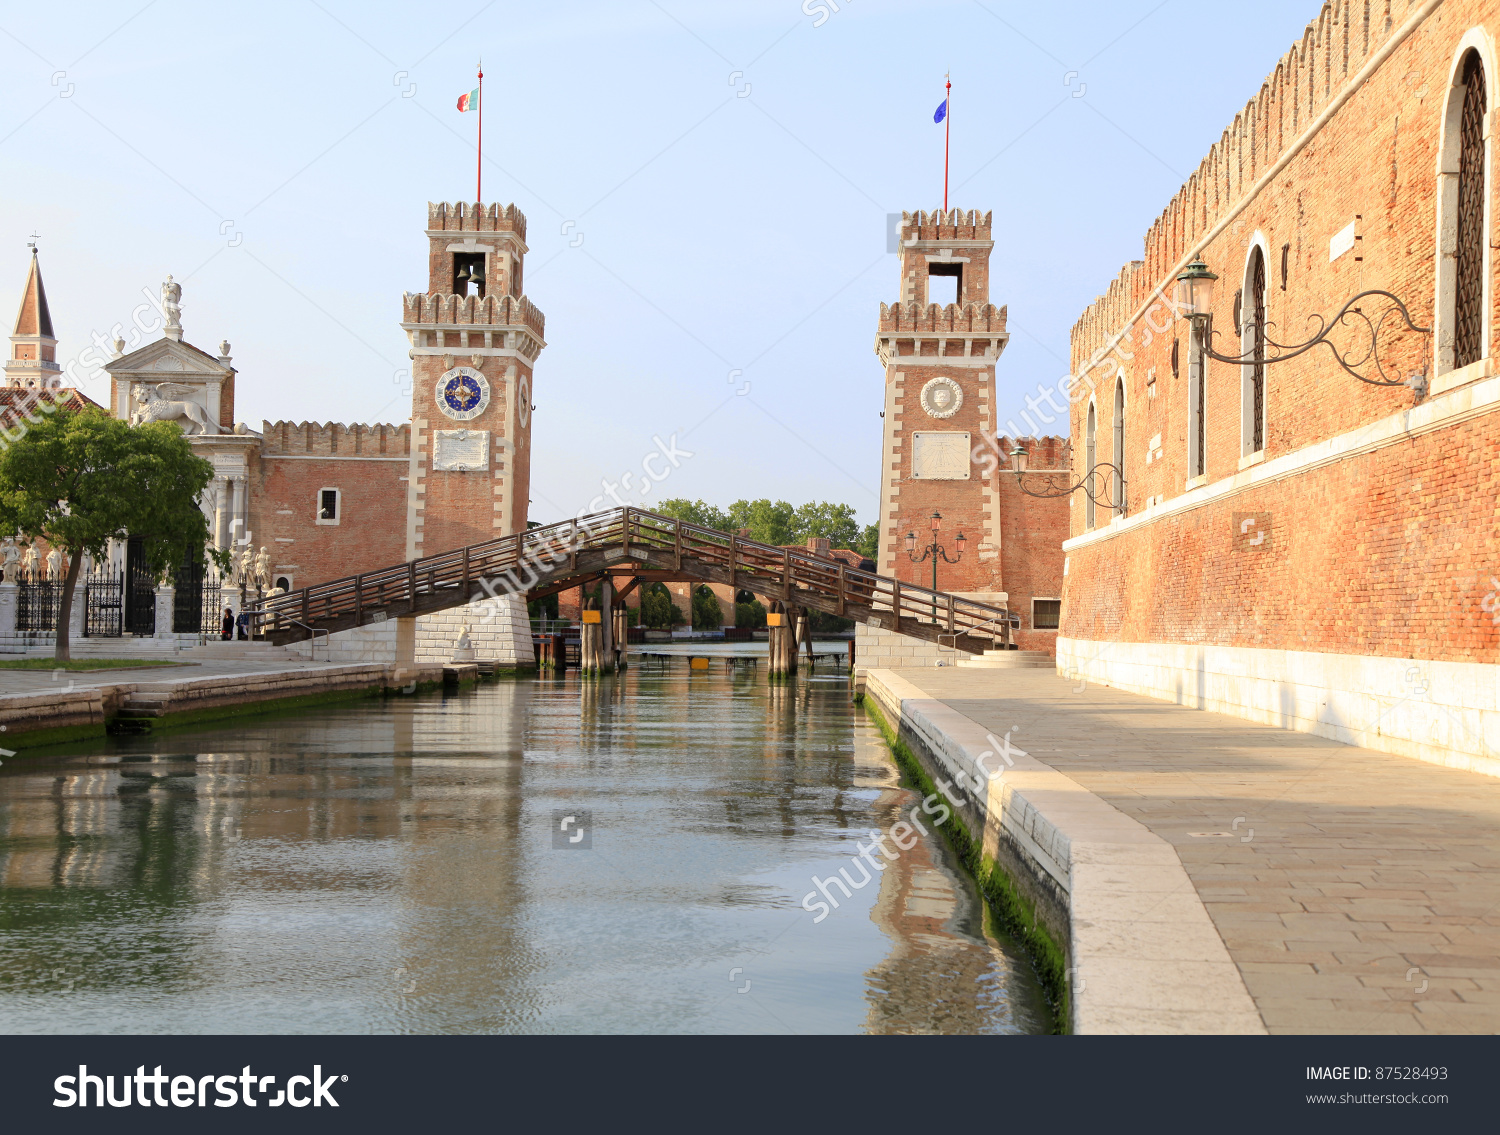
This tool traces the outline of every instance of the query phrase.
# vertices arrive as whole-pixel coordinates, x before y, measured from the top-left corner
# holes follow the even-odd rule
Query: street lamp
[[[1308,318],[1317,321],[1317,333],[1300,344],[1283,344],[1271,339],[1265,330],[1275,325],[1267,321],[1256,336],[1250,350],[1240,355],[1225,355],[1212,348],[1212,306],[1214,281],[1219,278],[1196,256],[1177,278],[1176,303],[1180,313],[1189,320],[1204,353],[1215,360],[1236,365],[1268,365],[1292,359],[1322,344],[1328,346],[1340,366],[1355,378],[1374,386],[1409,386],[1420,399],[1428,392],[1427,358],[1431,351],[1423,350],[1423,369],[1405,378],[1391,377],[1379,357],[1379,338],[1388,326],[1401,330],[1393,317],[1398,317],[1408,330],[1430,336],[1431,329],[1415,325],[1404,302],[1389,291],[1374,289],[1355,294],[1329,321],[1316,313]],[[1343,325],[1364,329],[1369,341],[1364,343],[1364,334],[1356,334],[1354,347],[1344,352],[1329,338],[1336,327]],[[1360,302],[1371,299],[1391,301],[1375,318],[1363,311]],[[1361,367],[1371,367],[1378,378],[1361,373]]]
[[[935,594],[937,590],[937,566],[939,558],[950,564],[955,564],[960,561],[965,549],[966,537],[961,531],[954,537],[956,555],[950,558],[939,540],[939,535],[942,518],[940,512],[934,511],[930,518],[931,543],[925,546],[920,557],[916,553],[916,545],[917,537],[915,531],[909,531],[906,537],[908,555],[912,562],[919,563],[928,559],[932,560],[932,589]],[[934,624],[937,623],[937,601],[934,593],[932,615]]]
[[[1024,445],[1017,445],[1011,452],[1012,464],[1020,490],[1030,496],[1046,499],[1066,496],[1081,489],[1097,505],[1124,515],[1128,498],[1126,490],[1127,484],[1121,467],[1111,463],[1097,463],[1079,480],[1067,488],[1050,488],[1046,490],[1036,490],[1027,487],[1023,479],[1028,467],[1028,452]],[[1103,490],[1093,484],[1096,477],[1105,481]],[[1119,485],[1119,500],[1114,498],[1112,485]],[[1104,478],[1105,470],[1114,473],[1113,478]]]

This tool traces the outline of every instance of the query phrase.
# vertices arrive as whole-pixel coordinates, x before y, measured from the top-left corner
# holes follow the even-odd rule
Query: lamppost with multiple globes
[[[942,517],[938,511],[934,511],[930,518],[931,543],[924,546],[921,556],[917,555],[917,537],[915,531],[910,531],[905,538],[908,554],[912,562],[919,563],[931,558],[932,564],[932,591],[937,592],[937,567],[939,559],[950,564],[955,564],[960,561],[965,549],[966,537],[961,531],[955,535],[956,554],[951,559],[939,539]],[[937,623],[937,600],[934,594],[933,605],[933,622]]]

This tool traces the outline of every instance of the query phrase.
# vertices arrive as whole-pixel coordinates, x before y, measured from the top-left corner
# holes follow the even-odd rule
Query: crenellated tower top
[[[900,228],[901,284],[900,303],[925,307],[932,302],[957,303],[960,307],[988,305],[989,257],[993,247],[990,212],[953,209],[947,211],[903,212]],[[956,282],[946,288],[941,301],[930,281],[932,277],[954,278]]]

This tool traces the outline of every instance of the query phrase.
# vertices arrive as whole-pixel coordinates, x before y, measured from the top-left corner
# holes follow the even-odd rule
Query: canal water
[[[780,688],[744,667],[689,671],[685,659],[590,683],[573,672],[441,695],[365,700],[148,737],[111,739],[0,767],[0,1030],[9,1033],[1023,1033],[1048,1031],[1051,1017],[1025,954],[993,926],[915,793],[905,788],[879,734],[851,701],[845,676],[816,674]],[[820,912],[815,876],[838,904]],[[916,809],[919,822],[872,844]]]

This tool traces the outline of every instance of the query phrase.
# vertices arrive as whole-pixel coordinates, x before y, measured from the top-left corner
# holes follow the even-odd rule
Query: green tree
[[[684,498],[671,498],[658,503],[651,511],[675,519],[725,532],[729,523],[724,513],[716,507],[702,500],[690,501]]]
[[[674,614],[677,610],[672,603],[670,593],[663,583],[654,583],[646,586],[641,597],[641,623],[647,627],[654,629],[670,629],[674,622]]]
[[[879,524],[870,524],[862,529],[857,543],[849,546],[863,557],[878,563]]]
[[[159,422],[133,427],[95,408],[77,412],[60,409],[40,417],[24,436],[0,450],[0,531],[17,533],[27,541],[42,540],[64,553],[68,563],[58,617],[54,658],[65,662],[70,656],[68,625],[83,555],[103,558],[110,540],[142,536],[146,560],[159,576],[193,557],[204,556],[209,534],[208,523],[196,500],[215,476],[212,464],[194,455],[190,444],[175,423]],[[223,550],[208,550],[206,557],[227,571],[230,556]]]
[[[809,502],[796,509],[794,524],[794,541],[804,543],[811,538],[828,538],[831,548],[854,548],[860,536],[860,527],[854,510],[851,506],[829,502]]]
[[[749,628],[753,630],[765,629],[767,624],[765,607],[759,600],[752,597],[750,600],[737,602],[735,610],[735,626],[741,628]]]
[[[751,501],[741,499],[730,505],[726,517],[728,530],[748,529],[749,538],[766,544],[785,545],[796,542],[796,509],[786,501],[771,502],[768,498]]]
[[[723,626],[722,610],[718,598],[712,590],[704,586],[694,587],[691,605],[692,623],[695,629],[718,630]]]

